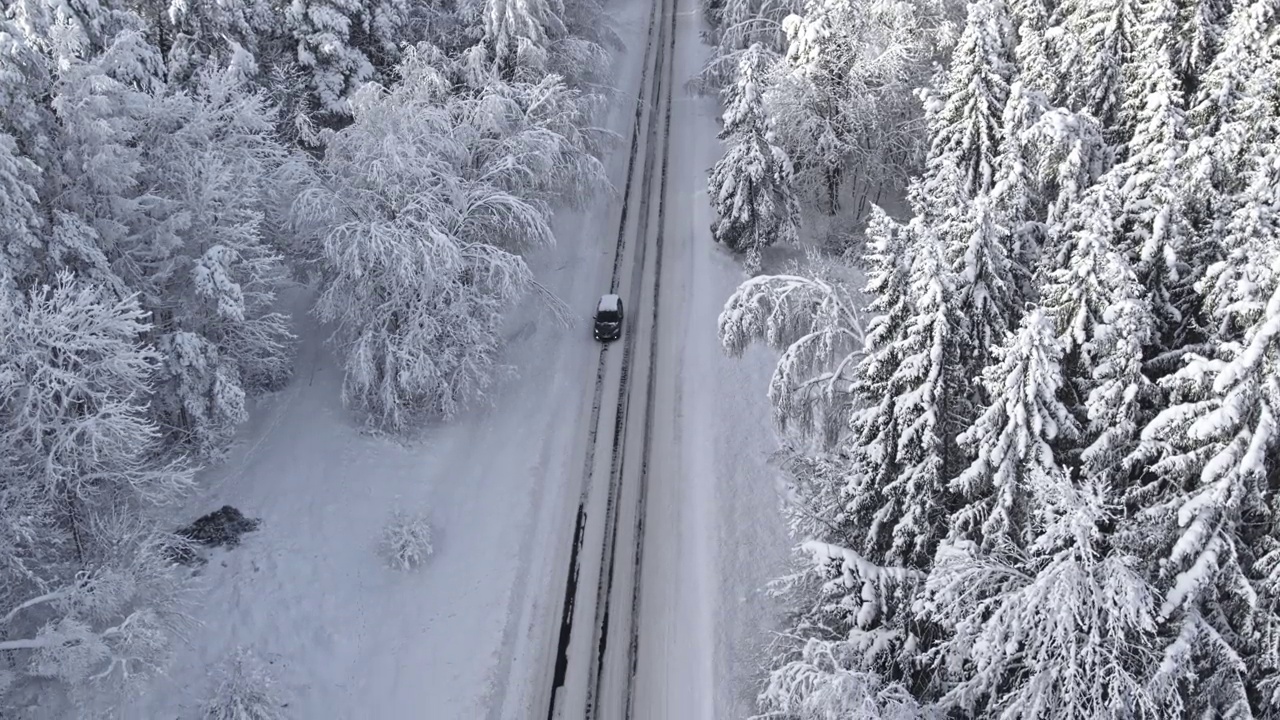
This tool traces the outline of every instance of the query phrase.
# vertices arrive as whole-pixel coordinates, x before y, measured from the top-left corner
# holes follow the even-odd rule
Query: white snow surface
[[[619,295],[613,294],[607,294],[602,296],[597,306],[597,312],[617,312],[620,301]]]
[[[263,522],[237,549],[215,551],[203,569],[191,612],[199,624],[178,652],[170,673],[124,711],[127,718],[194,718],[213,683],[208,671],[242,645],[267,662],[292,717],[312,719],[495,718],[504,713],[532,717],[545,710],[518,711],[553,651],[538,645],[554,640],[578,498],[599,345],[591,339],[589,311],[610,279],[618,199],[604,198],[586,212],[561,212],[556,221],[559,245],[530,259],[539,279],[581,313],[577,327],[564,329],[534,307],[515,313],[508,326],[506,360],[519,373],[493,392],[492,402],[402,443],[365,435],[340,404],[340,369],[323,341],[327,334],[306,315],[310,294],[293,297],[302,344],[292,385],[258,403],[229,462],[207,471],[187,511],[192,518],[228,503]],[[710,240],[706,173],[719,154],[716,99],[693,97],[683,89],[709,50],[698,39],[700,15],[693,0],[682,0],[679,9],[661,328],[665,376],[675,383],[658,389],[656,443],[648,506],[636,713],[637,718],[743,718],[751,708],[757,651],[768,638],[774,611],[762,587],[782,570],[789,548],[768,456],[776,447],[765,393],[774,358],[758,348],[736,361],[723,356],[716,335],[716,316],[743,276],[739,265]],[[612,14],[629,49],[616,60],[620,99],[608,124],[625,139],[607,161],[614,184],[622,182],[649,7],[645,0],[612,0]],[[397,510],[428,513],[435,552],[415,571],[392,571],[377,555],[383,528]]]

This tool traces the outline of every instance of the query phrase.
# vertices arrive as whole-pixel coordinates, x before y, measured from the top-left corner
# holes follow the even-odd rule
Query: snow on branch
[[[760,341],[781,354],[768,389],[776,423],[782,429],[795,428],[805,435],[832,436],[834,427],[842,427],[850,400],[854,369],[863,352],[864,332],[861,313],[842,282],[791,274],[753,277],[740,285],[723,307],[718,326],[721,345],[730,356],[739,357],[752,342]]]

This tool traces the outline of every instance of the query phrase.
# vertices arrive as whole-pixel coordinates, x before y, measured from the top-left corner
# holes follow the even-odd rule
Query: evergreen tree
[[[402,0],[292,0],[285,12],[286,25],[297,45],[297,61],[311,72],[311,84],[324,112],[346,115],[349,111],[348,97],[364,83],[376,79],[377,71],[392,64],[398,56],[398,47],[407,9]]]
[[[773,144],[761,99],[756,72],[759,46],[754,46],[743,55],[735,94],[737,102],[726,110],[720,138],[729,144],[726,153],[712,170],[708,182],[708,192],[718,219],[712,226],[712,238],[737,252],[745,252],[748,273],[759,268],[761,250],[776,242],[793,243],[798,235],[799,209],[790,187],[791,173],[790,161],[782,149]]]
[[[485,62],[504,80],[522,79],[526,80],[537,79],[547,71],[550,46],[566,36],[564,4],[561,0],[467,0],[461,7],[464,16],[479,39],[479,48],[483,50]]]
[[[1038,537],[1033,496],[1037,493],[1054,493],[1056,487],[1069,483],[1066,470],[1057,456],[1057,446],[1078,436],[1079,426],[1059,397],[1065,383],[1060,362],[1062,353],[1049,318],[1038,309],[1026,315],[1020,327],[996,353],[997,363],[990,366],[983,376],[983,383],[992,401],[975,423],[957,437],[957,442],[973,456],[973,462],[951,482],[951,489],[964,498],[965,507],[952,518],[952,537],[973,541],[984,551],[1010,551],[1031,546]]]
[[[1167,48],[1144,47],[1144,57],[1135,70],[1145,95],[1130,99],[1141,108],[1133,112],[1137,125],[1127,147],[1128,157],[1115,170],[1123,182],[1123,206],[1118,217],[1122,234],[1119,243],[1128,254],[1150,296],[1163,347],[1173,349],[1180,346],[1195,322],[1195,299],[1188,291],[1199,270],[1188,262],[1194,229],[1191,223],[1188,192],[1193,188],[1188,181],[1185,157],[1187,140],[1186,118]]]
[[[1002,115],[1009,96],[1009,83],[1013,74],[1011,30],[1003,3],[996,0],[978,0],[969,3],[966,25],[953,54],[946,85],[942,92],[943,105],[929,116],[930,160],[924,183],[926,192],[934,194],[938,183],[946,182],[936,177],[935,163],[947,162],[959,169],[962,194],[968,198],[990,193],[995,181],[995,172],[1003,134]]]
[[[1120,198],[1111,175],[1090,189],[1085,199],[1073,212],[1070,234],[1045,274],[1047,281],[1042,293],[1042,303],[1054,321],[1067,376],[1078,383],[1091,377],[1095,365],[1093,348],[1097,326],[1102,323],[1102,317],[1128,282],[1134,282],[1132,266],[1113,244],[1117,233],[1115,216],[1120,206]]]
[[[1006,227],[998,224],[990,202],[985,196],[979,196],[968,204],[962,233],[950,238],[947,249],[950,271],[954,276],[956,297],[953,301],[958,322],[958,341],[963,348],[960,352],[965,364],[965,374],[973,377],[978,375],[987,364],[993,348],[997,347],[1017,322],[1019,292],[1015,282],[1016,277],[1029,275],[1025,270],[1015,270],[1010,247],[1010,235]]]
[[[964,418],[966,411],[960,380],[962,346],[959,339],[959,319],[956,314],[953,279],[946,270],[941,243],[933,234],[918,224],[912,229],[915,234],[913,256],[908,280],[912,311],[895,351],[901,359],[890,380],[889,391],[895,393],[894,417],[899,433],[896,450],[897,475],[879,490],[884,502],[876,521],[890,533],[893,541],[887,554],[896,564],[923,565],[940,537],[946,498],[946,479],[953,470],[957,418]]]
[[[1140,0],[1080,0],[1072,4],[1064,20],[1065,31],[1056,35],[1058,46],[1055,51],[1062,62],[1060,76],[1065,79],[1064,95],[1071,108],[1086,111],[1098,119],[1106,129],[1113,128],[1125,99],[1123,70],[1131,61],[1137,49],[1140,29]]]
[[[1139,558],[1109,549],[1106,530],[1117,520],[1105,483],[1087,482],[1077,489],[1065,473],[1052,473],[1028,489],[1023,511],[1035,540],[1022,552],[1012,547],[985,553],[969,540],[943,546],[927,584],[924,612],[952,632],[931,654],[931,661],[953,682],[936,707],[974,717],[1043,719],[1171,717],[1175,694],[1154,692],[1146,681],[1157,660],[1149,645],[1155,624],[1152,614],[1152,590],[1141,573]]]
[[[1164,660],[1156,682],[1185,688],[1188,715],[1216,711],[1247,715],[1274,709],[1279,668],[1276,662],[1280,624],[1275,608],[1276,560],[1280,555],[1272,513],[1276,503],[1272,454],[1276,445],[1275,380],[1280,359],[1280,286],[1274,252],[1268,280],[1248,293],[1254,302],[1234,308],[1248,324],[1241,342],[1223,344],[1221,360],[1192,355],[1187,366],[1163,382],[1173,391],[1175,404],[1160,413],[1143,432],[1138,461],[1154,460],[1146,472],[1151,481],[1134,493],[1144,503],[1138,520],[1162,556],[1158,579],[1164,596],[1157,614],[1164,627]]]

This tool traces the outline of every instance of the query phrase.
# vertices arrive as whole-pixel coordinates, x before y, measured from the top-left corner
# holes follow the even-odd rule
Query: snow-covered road
[[[742,276],[737,264],[710,241],[705,172],[718,155],[715,99],[693,97],[683,87],[704,58],[696,0],[610,0],[608,8],[628,48],[616,61],[619,100],[606,125],[624,139],[606,163],[617,194],[557,218],[558,247],[530,260],[541,281],[579,312],[578,326],[561,329],[533,306],[509,322],[507,360],[520,374],[496,390],[492,403],[425,432],[419,441],[402,444],[361,435],[339,403],[340,370],[323,344],[324,331],[304,320],[297,378],[289,388],[259,404],[231,461],[207,474],[191,516],[229,503],[264,521],[239,549],[216,552],[192,610],[200,625],[178,654],[171,674],[125,712],[128,718],[192,717],[210,682],[206,672],[237,646],[249,646],[270,662],[294,717],[324,720],[515,719],[547,717],[554,687],[565,718],[584,718],[589,694],[598,718],[738,718],[747,712],[751,652],[765,635],[771,612],[759,589],[780,570],[788,548],[767,459],[775,444],[764,393],[773,358],[758,350],[737,361],[722,356],[715,335],[717,313]],[[395,508],[428,509],[436,531],[436,553],[420,572],[405,575],[382,567],[374,552],[380,528]],[[615,276],[629,316],[624,340],[603,349],[590,338],[590,313]],[[572,624],[561,643],[567,585],[578,533]],[[298,316],[305,318],[306,296],[298,296]]]

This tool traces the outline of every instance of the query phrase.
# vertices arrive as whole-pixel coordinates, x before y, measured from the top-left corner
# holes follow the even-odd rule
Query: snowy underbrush
[[[216,685],[212,695],[203,703],[202,720],[285,720],[287,703],[283,702],[277,690],[275,680],[266,664],[249,648],[239,648],[230,655],[215,673]]]
[[[379,552],[391,568],[403,571],[409,571],[421,567],[434,551],[432,543],[432,530],[426,513],[416,513],[397,508],[383,531],[379,546]]]

